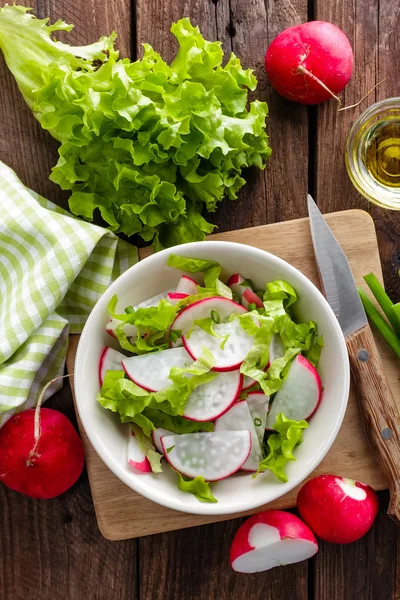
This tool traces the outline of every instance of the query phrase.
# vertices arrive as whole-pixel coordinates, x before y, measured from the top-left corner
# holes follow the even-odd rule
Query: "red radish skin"
[[[265,58],[265,66],[268,78],[273,88],[284,97],[290,100],[304,104],[318,104],[331,98],[342,90],[350,80],[353,68],[353,52],[349,41],[345,34],[337,27],[331,23],[322,21],[312,21],[303,24],[290,27],[281,32],[272,42],[267,50]]]
[[[35,447],[34,428],[35,409],[28,409],[10,418],[4,425],[0,431],[0,480],[8,487],[29,497],[41,499],[49,499],[60,495],[70,488],[78,479],[83,469],[84,463],[84,452],[82,442],[72,424],[66,416],[59,412],[48,408],[40,408],[40,437],[37,444],[35,453],[30,452]]]
[[[179,292],[169,292],[167,298],[170,303],[174,305],[178,303],[179,301],[188,297],[188,294]]]
[[[271,568],[301,561],[309,558],[318,552],[318,544],[311,530],[296,516],[288,512],[275,510],[267,510],[251,517],[244,522],[238,530],[233,540],[230,551],[230,563],[234,571],[245,573],[253,573],[267,570]]]
[[[263,307],[263,303],[262,301],[257,295],[254,291],[249,288],[246,288],[242,296],[242,303],[245,308],[249,308],[250,303],[251,304],[255,304],[257,308],[261,308]]]
[[[128,438],[127,451],[127,461],[130,467],[137,472],[141,474],[144,473],[151,473],[152,471],[150,463],[147,457],[142,451],[136,439],[133,430]]]
[[[178,293],[184,293],[188,295],[196,295],[197,293],[198,287],[198,283],[193,279],[185,275],[183,275],[180,280],[176,289],[177,294]]]
[[[377,515],[379,507],[378,498],[374,490],[369,486],[357,481],[333,475],[322,475],[309,480],[300,490],[297,497],[297,507],[301,516],[311,528],[317,536],[326,541],[339,544],[348,544],[361,538],[369,531]]]

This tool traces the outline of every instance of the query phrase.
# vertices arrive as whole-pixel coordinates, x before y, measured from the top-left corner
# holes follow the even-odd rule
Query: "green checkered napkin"
[[[113,280],[137,261],[137,249],[119,239],[110,231],[74,218],[68,213],[25,187],[12,170],[0,162],[0,426],[13,414],[34,405],[42,387],[49,380],[63,373],[68,343],[68,333],[80,333],[87,317],[97,301]],[[61,379],[48,389],[47,398],[63,385]]]

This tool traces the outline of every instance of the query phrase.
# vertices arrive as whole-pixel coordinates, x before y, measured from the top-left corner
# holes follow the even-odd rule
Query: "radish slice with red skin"
[[[167,292],[163,292],[144,301],[134,306],[135,311],[140,308],[148,308],[153,306],[157,306],[161,299],[167,299],[168,293],[174,290],[170,290]],[[110,319],[106,325],[105,329],[112,337],[116,337],[115,329],[124,322],[114,318],[110,318]],[[125,335],[129,338],[134,337],[132,338],[137,338],[137,329],[134,325],[129,323],[125,323],[123,328]]]
[[[297,497],[297,507],[301,516],[309,525],[318,537],[329,542],[342,544],[351,543],[359,539],[367,533],[372,526],[379,509],[379,503],[377,495],[371,487],[360,482],[333,475],[321,475],[306,482],[300,490]]]
[[[157,392],[172,385],[172,381],[168,378],[170,372],[173,367],[178,367],[183,368],[190,365],[193,361],[183,347],[178,348],[172,348],[152,353],[129,357],[125,357],[121,364],[126,373],[131,380],[139,386],[149,391]]]
[[[242,386],[242,377],[238,369],[235,371],[217,373],[215,378],[208,383],[201,385],[194,389],[188,400],[184,410],[183,416],[188,419],[196,421],[212,421],[218,418],[229,410],[239,396]]]
[[[238,319],[225,323],[215,324],[214,329],[215,333],[222,337],[214,337],[199,327],[195,327],[188,338],[184,335],[181,337],[186,350],[195,361],[201,356],[203,346],[207,348],[212,352],[215,362],[213,370],[218,371],[230,371],[238,369],[244,360],[251,348],[254,342],[254,336],[251,336],[242,328]],[[222,349],[221,347],[222,338],[229,335]]]
[[[246,375],[243,378],[243,386],[242,388],[244,392],[246,390],[253,386],[256,382],[257,381]]]
[[[248,284],[242,285],[245,279],[241,274],[237,273],[231,276],[228,281],[228,285],[232,291],[238,298],[241,303],[242,299],[245,290],[251,290],[251,288]]]
[[[237,402],[222,416],[215,421],[214,431],[218,432],[225,431],[234,431],[249,430],[251,434],[252,445],[250,454],[248,458],[241,468],[246,471],[254,472],[257,471],[259,464],[262,459],[262,452],[259,440],[247,402],[245,400]]]
[[[178,293],[183,293],[189,296],[192,295],[196,295],[198,290],[198,284],[196,281],[189,277],[185,275],[183,275],[180,280],[176,289],[177,294]]]
[[[142,451],[132,431],[128,438],[127,449],[127,461],[130,467],[139,473],[147,473],[152,472],[151,466],[149,461],[147,457]]]
[[[262,308],[263,306],[263,302],[251,288],[244,288],[244,291],[242,295],[242,304],[245,308],[249,308],[250,304],[254,304],[258,308]]]
[[[121,361],[127,358],[126,356],[114,349],[109,347],[105,347],[101,355],[99,363],[99,377],[100,385],[102,386],[106,372],[109,370],[122,370]]]
[[[205,432],[165,436],[160,439],[164,451],[164,455],[170,466],[183,475],[192,478],[202,476],[207,481],[216,481],[226,478],[238,471],[246,461],[251,451],[251,436],[250,431],[237,431]]]
[[[267,428],[272,428],[275,422],[276,417],[281,411],[288,419],[301,420],[308,420],[313,414],[317,408],[321,399],[322,393],[322,385],[320,377],[314,366],[302,355],[298,355],[292,364],[287,377],[284,381],[281,388],[277,393],[273,401],[268,415],[266,424]]]
[[[318,551],[318,544],[311,530],[295,515],[284,511],[268,510],[248,518],[239,528],[233,540],[230,551],[230,562],[233,570],[243,573],[254,573],[264,571],[279,566],[296,563],[314,556]]]
[[[193,303],[183,309],[177,316],[171,326],[170,331],[180,331],[181,335],[185,335],[191,328],[195,320],[211,317],[214,312],[218,314],[221,322],[227,319],[234,313],[242,314],[248,312],[245,308],[232,300],[218,296],[202,299]]]
[[[158,452],[163,455],[164,453],[161,442],[161,437],[170,435],[173,433],[163,428],[160,427],[155,429],[152,432],[152,440],[155,447]]]
[[[169,292],[167,298],[169,302],[173,305],[177,304],[179,301],[183,299],[188,297],[188,294],[176,292]]]
[[[262,445],[264,437],[267,416],[269,404],[269,396],[267,396],[262,392],[250,392],[247,397],[246,401],[248,405],[251,416],[260,445]]]

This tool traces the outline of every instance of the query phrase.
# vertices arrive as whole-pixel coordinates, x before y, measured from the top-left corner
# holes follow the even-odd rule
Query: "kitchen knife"
[[[323,291],[337,318],[344,334],[348,351],[351,370],[355,381],[361,414],[366,434],[373,453],[386,477],[389,485],[390,499],[388,514],[396,523],[400,525],[400,415],[384,373],[383,367],[347,258],[312,198],[308,194],[308,209],[313,246]]]

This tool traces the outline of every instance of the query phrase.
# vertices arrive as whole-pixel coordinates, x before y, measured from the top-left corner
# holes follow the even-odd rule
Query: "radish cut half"
[[[287,377],[283,383],[281,388],[277,393],[272,403],[267,419],[266,428],[272,428],[275,422],[277,416],[281,411],[287,418],[297,420],[309,419],[317,408],[321,399],[322,391],[322,386],[320,377],[314,366],[302,355],[298,355],[292,364]]]
[[[245,390],[246,390],[253,386],[256,382],[254,379],[246,375],[243,378],[243,385],[242,389]]]
[[[262,445],[264,437],[267,416],[269,403],[269,396],[267,396],[262,392],[250,392],[247,397],[246,400],[254,425],[260,445]]]
[[[193,391],[188,400],[184,410],[183,416],[194,421],[212,421],[219,417],[228,410],[238,397],[240,393],[242,384],[242,377],[238,369],[236,371],[217,373],[215,378],[208,383],[199,386]]]
[[[152,471],[149,460],[142,451],[132,431],[128,439],[127,450],[127,461],[130,467],[131,467],[136,471],[142,473],[147,473]]]
[[[229,371],[239,369],[246,356],[250,350],[254,342],[254,336],[249,335],[241,326],[238,318],[226,323],[222,323],[214,325],[214,330],[217,335],[222,337],[216,337],[211,335],[199,327],[195,327],[188,339],[185,335],[181,338],[187,351],[195,361],[200,357],[203,347],[207,348],[212,352],[215,362],[213,370],[218,371]],[[224,336],[229,336],[222,349],[221,344],[222,340]]]
[[[183,347],[178,348],[171,348],[157,352],[124,358],[121,364],[126,373],[131,380],[139,386],[149,391],[157,392],[172,385],[172,381],[169,378],[169,373],[173,367],[178,367],[183,368],[193,363],[191,358]]]
[[[251,304],[256,304],[254,305],[258,308],[262,308],[263,306],[263,302],[251,288],[243,288],[244,290],[242,297],[242,305],[246,308],[248,309]]]
[[[117,370],[122,371],[122,366],[121,361],[127,358],[126,356],[110,347],[105,347],[101,355],[99,363],[99,378],[100,384],[102,387],[105,375],[108,370]]]
[[[232,543],[230,551],[230,560],[232,568],[237,572],[252,573],[268,570],[274,567],[296,563],[314,556],[318,551],[318,544],[311,530],[296,515],[282,511],[268,510],[251,517],[245,521],[238,530]]]
[[[152,432],[152,440],[155,447],[158,452],[163,455],[163,449],[161,443],[161,437],[171,435],[170,431],[160,427],[155,429]]]
[[[206,298],[193,303],[183,309],[174,320],[171,327],[171,331],[176,330],[182,332],[182,335],[186,334],[192,326],[195,320],[211,317],[212,314],[217,313],[219,316],[221,322],[229,318],[232,313],[245,313],[248,311],[239,304],[230,299],[218,296]]]
[[[188,477],[193,478],[200,476],[209,481],[216,481],[226,478],[239,470],[248,458],[251,448],[251,435],[249,431],[218,431],[187,434],[163,436],[161,441],[165,457],[170,465],[178,472]]]
[[[178,293],[183,293],[187,295],[188,296],[192,295],[196,295],[198,290],[198,285],[196,281],[189,277],[185,275],[181,277],[181,278],[176,289],[177,294]]]
[[[255,428],[247,402],[244,400],[234,404],[223,416],[216,420],[214,431],[218,432],[225,431],[231,431],[250,430],[252,445],[250,455],[242,467],[243,470],[250,471],[257,471],[259,464],[263,457],[261,447]]]
[[[241,274],[237,273],[231,276],[228,281],[228,285],[231,289],[233,293],[237,296],[240,302],[242,302],[242,298],[245,290],[250,290],[252,291],[250,286],[246,284],[247,285],[241,285],[246,280]]]
[[[115,333],[116,328],[124,322],[121,321],[114,318],[111,318],[106,325],[105,329],[107,333],[116,338],[117,337]],[[128,323],[124,323],[123,326],[123,330],[125,334],[128,338],[132,337],[137,338],[137,329],[135,325]]]

